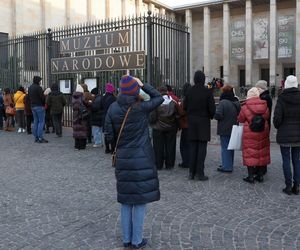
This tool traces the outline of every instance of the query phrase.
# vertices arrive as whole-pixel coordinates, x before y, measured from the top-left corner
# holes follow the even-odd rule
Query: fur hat
[[[76,89],[75,93],[76,92],[84,93],[84,91],[83,87],[79,84],[77,84]]]
[[[107,83],[105,89],[107,93],[111,93],[112,94],[115,90],[115,88],[113,84],[111,83]]]
[[[120,90],[121,94],[126,95],[132,96],[136,96],[139,95],[140,87],[138,83],[137,79],[129,75],[123,75],[120,82]]]
[[[284,87],[285,89],[290,88],[297,88],[298,86],[298,84],[297,77],[293,76],[294,75],[289,75],[286,79],[285,84],[284,82]]]
[[[247,95],[247,99],[249,99],[255,97],[259,97],[260,94],[258,88],[254,87],[252,87],[252,88],[248,90]]]
[[[268,89],[267,84],[268,83],[264,80],[260,80],[256,83],[255,87],[263,90],[264,91]]]

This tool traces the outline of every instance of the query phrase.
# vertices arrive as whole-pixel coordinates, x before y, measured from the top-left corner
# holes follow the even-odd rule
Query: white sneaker
[[[21,133],[22,131],[22,129],[20,127],[17,132],[17,133]]]
[[[22,132],[25,133],[27,131],[24,129],[22,129]]]
[[[100,144],[95,144],[94,143],[93,148],[97,148],[101,146]]]

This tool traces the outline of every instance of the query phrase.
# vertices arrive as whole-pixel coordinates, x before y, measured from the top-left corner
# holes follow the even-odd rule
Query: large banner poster
[[[253,27],[253,59],[268,59],[269,57],[269,29],[268,18],[258,18],[254,20]]]
[[[237,20],[231,22],[230,35],[230,45],[231,51],[230,56],[232,61],[235,62],[244,61],[245,59],[245,20]]]
[[[277,44],[278,50],[278,58],[289,58],[293,57],[294,53],[295,33],[295,17],[291,15],[289,16],[279,16],[278,19],[278,40]]]

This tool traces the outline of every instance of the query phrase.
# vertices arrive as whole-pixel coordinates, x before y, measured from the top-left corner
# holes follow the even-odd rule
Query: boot
[[[256,167],[257,171],[256,169],[257,176],[256,174],[255,179],[256,180],[261,183],[264,181],[263,174],[264,176],[265,167]]]
[[[248,173],[248,177],[243,178],[244,181],[252,184],[254,183],[254,174],[253,176],[254,167],[249,167],[249,166],[247,167]]]
[[[190,180],[194,180],[195,176],[194,174],[190,172],[189,175],[188,179]]]
[[[286,186],[282,191],[288,195],[291,195],[292,194],[292,190],[291,186]]]
[[[295,183],[294,184],[292,188],[292,193],[296,195],[299,195],[299,184]]]

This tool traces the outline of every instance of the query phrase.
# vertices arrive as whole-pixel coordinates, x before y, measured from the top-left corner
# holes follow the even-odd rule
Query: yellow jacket
[[[17,109],[23,109],[25,108],[24,99],[26,94],[21,91],[17,91],[14,95],[14,101],[16,110]]]

